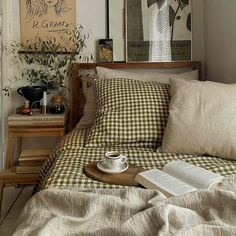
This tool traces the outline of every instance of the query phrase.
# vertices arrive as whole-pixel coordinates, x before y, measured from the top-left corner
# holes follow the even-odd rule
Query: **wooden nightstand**
[[[38,174],[18,174],[16,171],[16,166],[13,166],[12,147],[14,139],[17,138],[17,157],[18,159],[22,151],[22,138],[29,137],[62,137],[67,131],[68,112],[60,115],[55,115],[49,114],[45,115],[37,114],[30,116],[13,115],[8,117],[8,136],[6,157],[4,169],[0,174],[0,206],[1,208],[4,186],[8,184],[35,184]]]

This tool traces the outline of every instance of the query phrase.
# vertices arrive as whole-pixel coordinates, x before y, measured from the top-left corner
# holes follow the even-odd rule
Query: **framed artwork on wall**
[[[100,39],[98,40],[99,54],[99,60],[97,60],[101,63],[109,63],[113,62],[113,40],[111,39]]]
[[[107,0],[108,4],[108,38],[113,39],[114,45],[114,61],[185,61],[192,60],[192,40],[191,7],[191,0]]]
[[[42,39],[55,38],[61,45],[70,47],[73,45],[68,45],[68,37],[71,37],[66,33],[71,29],[76,26],[76,0],[20,0],[20,23],[21,39],[21,43],[24,45],[28,40],[32,40],[36,37],[40,37]]]
[[[129,61],[178,61],[191,60],[191,40],[192,36],[191,21],[191,4],[190,0],[126,0],[126,53],[127,51],[126,60]]]

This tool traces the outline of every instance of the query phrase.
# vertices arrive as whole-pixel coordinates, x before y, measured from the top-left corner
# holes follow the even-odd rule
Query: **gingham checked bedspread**
[[[64,137],[62,141],[57,146],[52,155],[44,165],[40,176],[38,180],[38,190],[52,188],[76,187],[83,188],[119,188],[120,186],[107,184],[95,181],[90,179],[83,174],[83,167],[87,164],[104,158],[104,153],[111,150],[105,148],[86,148],[84,147],[88,130],[82,130],[75,129],[71,133]],[[236,161],[231,161],[213,157],[188,155],[182,155],[163,153],[159,153],[155,150],[150,148],[124,147],[119,148],[118,147],[111,149],[116,150],[127,156],[130,163],[134,163],[147,169],[154,168],[162,168],[167,162],[179,159],[202,167],[225,176],[229,175],[236,174]]]

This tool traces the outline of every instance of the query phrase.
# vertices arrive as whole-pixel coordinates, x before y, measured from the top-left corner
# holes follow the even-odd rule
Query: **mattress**
[[[112,185],[92,180],[82,173],[84,166],[91,162],[93,162],[104,159],[104,153],[112,149],[110,148],[89,148],[85,147],[86,139],[89,129],[85,130],[75,129],[61,140],[48,160],[43,166],[37,185],[37,190],[53,188],[65,188],[75,187],[88,189],[95,188],[102,188],[106,189],[113,188],[119,188],[124,186]],[[129,163],[133,163],[146,169],[157,168],[162,169],[165,164],[173,160],[182,160],[195,165],[202,167],[206,169],[225,176],[236,174],[236,161],[231,161],[215,157],[190,155],[186,155],[167,153],[158,153],[157,150],[148,148],[128,147],[114,147],[112,150],[117,151],[127,156]]]

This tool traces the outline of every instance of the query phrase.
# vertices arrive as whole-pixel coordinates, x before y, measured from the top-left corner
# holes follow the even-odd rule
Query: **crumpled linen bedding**
[[[75,235],[88,236],[92,235],[101,236],[110,236],[115,235],[130,236],[173,235],[190,236],[205,235],[209,236],[214,235],[236,235],[236,175],[225,179],[221,185],[212,190],[203,190],[197,191],[178,197],[165,198],[161,193],[152,190],[136,189],[96,189],[90,190],[66,189],[47,189],[39,192],[30,200],[24,208],[18,220],[14,236],[32,236],[37,235],[48,236]]]

